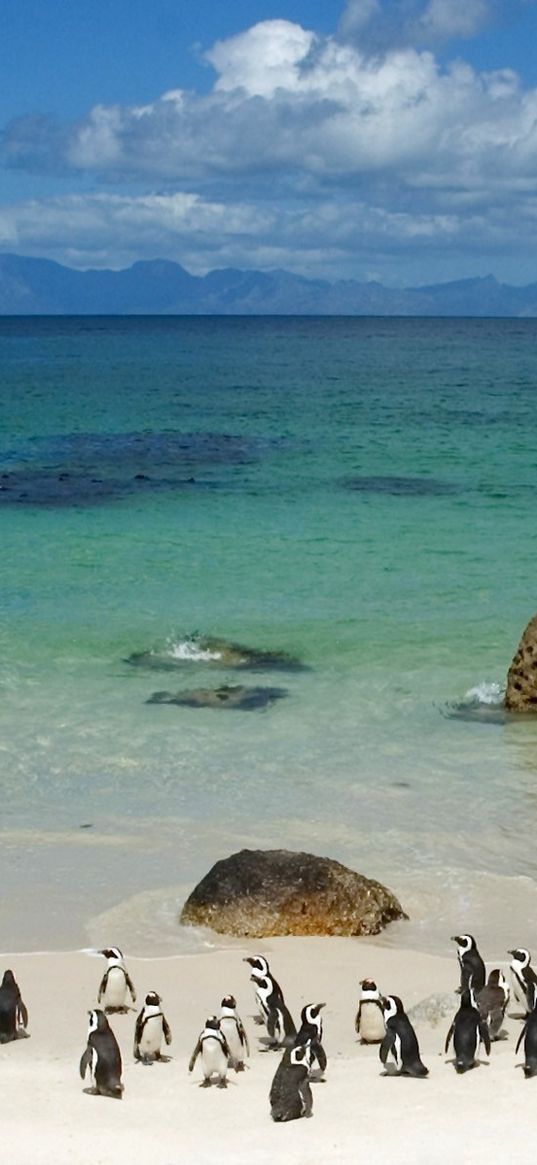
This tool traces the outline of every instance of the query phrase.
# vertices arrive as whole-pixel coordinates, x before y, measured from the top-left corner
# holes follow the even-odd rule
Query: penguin
[[[537,1075],[537,985],[532,983],[529,988],[528,993],[528,1003],[533,1005],[526,1018],[516,1045],[515,1054],[518,1053],[522,1039],[524,1039],[524,1047],[525,1061],[523,1067],[525,1077],[529,1078]]]
[[[445,1046],[446,1054],[452,1037],[455,1055],[454,1065],[457,1072],[461,1074],[475,1067],[480,1044],[482,1041],[488,1056],[490,1055],[491,1045],[489,1032],[486,1022],[481,1016],[476,1004],[475,996],[471,986],[464,989],[461,993],[460,1007],[455,1016],[447,1035]]]
[[[327,1067],[327,1057],[322,1045],[323,1027],[321,1013],[321,1009],[326,1006],[325,1003],[304,1005],[301,1014],[301,1026],[294,1039],[293,1046],[297,1047],[309,1044],[312,1058],[310,1073],[310,1079],[321,1079]]]
[[[167,1045],[170,1045],[172,1037],[169,1025],[161,1009],[161,998],[155,991],[151,991],[146,995],[144,1005],[136,1020],[133,1052],[134,1059],[144,1064],[152,1064],[155,1060],[164,1061],[170,1059],[161,1054],[161,1046],[163,1037]]]
[[[460,989],[461,993],[471,985],[475,995],[485,986],[486,978],[485,965],[478,950],[475,938],[470,935],[452,936],[451,941],[458,943],[458,956],[460,967]]]
[[[405,1012],[400,998],[396,996],[389,996],[383,999],[383,1008],[386,1027],[386,1033],[382,1041],[379,1051],[381,1062],[385,1065],[390,1052],[395,1060],[398,1074],[416,1077],[424,1077],[428,1075],[428,1069],[421,1061],[419,1046],[415,1031]]]
[[[121,1080],[122,1064],[120,1050],[115,1036],[103,1011],[98,1008],[89,1012],[90,1017],[87,1047],[80,1060],[80,1075],[83,1080],[89,1067],[93,1081],[92,1093],[121,1100],[124,1088]]]
[[[28,1014],[27,1009],[22,999],[20,990],[12,971],[8,969],[4,973],[0,989],[0,1044],[4,1044],[23,1037],[26,1033],[28,1022]]]
[[[279,984],[271,973],[267,959],[263,956],[252,956],[242,959],[249,964],[252,970],[251,981],[257,983],[257,977],[271,979],[273,993],[283,1001],[283,993]],[[258,1015],[254,1016],[254,1022],[259,1025],[266,1024],[267,1016],[263,1001],[256,986],[255,991],[255,997],[258,1010]]]
[[[523,1008],[525,1014],[532,1010],[531,1001],[533,994],[532,991],[528,1000],[529,988],[537,983],[537,976],[531,965],[531,954],[526,948],[514,948],[508,952],[512,957],[510,968],[515,999]]]
[[[379,1043],[383,1040],[386,1030],[382,1001],[380,993],[374,980],[365,979],[360,982],[361,992],[357,1013],[355,1019],[355,1030],[360,1039],[361,1043]]]
[[[247,1036],[241,1020],[236,1011],[237,1004],[233,995],[227,995],[221,1000],[220,1029],[226,1040],[229,1050],[230,1066],[237,1072],[244,1071],[245,1066],[244,1062],[245,1056],[249,1056],[249,1046]]]
[[[310,1045],[306,1044],[295,1048],[286,1050],[275,1073],[270,1090],[269,1097],[272,1119],[276,1122],[283,1122],[306,1117],[311,1117],[313,1101],[309,1078],[312,1063]]]
[[[489,973],[487,984],[476,996],[476,1004],[482,1019],[487,1023],[491,1041],[495,1041],[501,1038],[500,1033],[510,995],[510,991],[506,980],[501,970],[495,969]]]
[[[133,1004],[136,1000],[136,993],[129,975],[124,964],[123,954],[119,948],[113,947],[104,949],[99,952],[108,960],[108,965],[99,987],[97,1002],[104,1004],[104,1009],[107,1014],[115,1012],[126,1013],[129,1009],[126,1000],[129,991]]]
[[[222,1088],[227,1088],[227,1071],[230,1058],[230,1051],[224,1035],[220,1028],[219,1021],[216,1016],[210,1016],[206,1021],[205,1026],[200,1035],[191,1057],[188,1068],[189,1072],[193,1071],[197,1057],[201,1056],[204,1079],[199,1087],[211,1087],[213,1074],[218,1077],[217,1087]]]
[[[263,1011],[270,1043],[273,1048],[292,1045],[296,1034],[296,1027],[281,994],[277,993],[274,988],[274,983],[270,975],[263,976],[254,970],[251,979],[256,983],[256,992],[259,1004]]]

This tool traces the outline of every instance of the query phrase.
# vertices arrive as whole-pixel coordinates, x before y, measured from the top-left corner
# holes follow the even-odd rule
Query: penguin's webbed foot
[[[206,1078],[200,1083],[199,1087],[202,1088],[207,1088],[211,1087],[211,1082],[210,1078]]]
[[[220,1078],[218,1082],[217,1087],[220,1089],[226,1089],[227,1087],[227,1082],[226,1078]]]

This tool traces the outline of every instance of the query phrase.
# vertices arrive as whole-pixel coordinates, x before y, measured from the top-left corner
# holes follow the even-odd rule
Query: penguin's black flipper
[[[18,1023],[22,1028],[26,1029],[28,1025],[28,1011],[22,999],[20,998],[18,1008]]]
[[[196,1060],[202,1049],[202,1043],[200,1038],[198,1041],[192,1054],[191,1058],[189,1062],[188,1071],[191,1072],[193,1071]]]
[[[298,1089],[302,1106],[302,1115],[307,1118],[312,1116],[313,1099],[310,1085],[307,1077],[298,1085]]]
[[[144,1025],[143,1012],[141,1012],[137,1017],[135,1027],[133,1050],[133,1055],[136,1060],[140,1059],[139,1047],[143,1032]]]
[[[379,1054],[381,1062],[385,1065],[389,1054],[393,1050],[395,1043],[395,1033],[388,1028],[379,1049]]]
[[[355,1030],[358,1035],[360,1031],[361,1011],[362,1005],[360,1001],[358,1008],[355,1018]]]
[[[319,1068],[323,1074],[327,1066],[327,1059],[326,1054],[322,1045],[318,1040],[311,1040],[311,1050],[319,1066]]]
[[[454,1021],[451,1025],[446,1038],[445,1046],[444,1050],[446,1054],[448,1051],[449,1045],[453,1035],[454,1031],[455,1023],[454,1025]]]
[[[79,1070],[81,1078],[84,1079],[88,1068],[91,1062],[91,1051],[88,1045],[80,1060]]]
[[[241,1020],[237,1017],[237,1028],[240,1039],[245,1049],[247,1055],[249,1056],[250,1052],[248,1040],[246,1032]]]
[[[133,985],[132,981],[127,971],[125,969],[125,977],[127,986],[132,998],[132,1002],[135,1003],[136,1001],[136,992]]]
[[[97,1002],[100,1003],[106,989],[108,978],[108,968],[104,974],[99,987],[97,998]]]
[[[170,1027],[164,1015],[162,1015],[162,1020],[163,1032],[166,1045],[170,1045],[172,1041],[172,1035]]]
[[[224,1035],[221,1031],[222,1043],[222,1048],[229,1061],[231,1059],[231,1055],[229,1047]]]
[[[515,1051],[515,1055],[518,1053],[521,1043],[526,1033],[527,1027],[527,1021],[523,1026],[520,1033],[516,1046]]]
[[[479,1032],[480,1036],[485,1048],[487,1055],[490,1055],[491,1049],[491,1044],[490,1033],[487,1022],[482,1019],[479,1024]]]

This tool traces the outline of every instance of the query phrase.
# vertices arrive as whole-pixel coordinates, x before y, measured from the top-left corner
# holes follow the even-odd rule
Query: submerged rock
[[[262,709],[287,695],[287,690],[282,688],[233,686],[224,685],[215,689],[194,689],[182,691],[175,694],[165,691],[156,692],[145,702],[151,704],[171,704],[199,708],[215,708],[248,711]]]
[[[510,711],[526,713],[530,712],[537,713],[537,614],[529,622],[522,636],[519,645],[508,672],[505,699],[505,707]]]
[[[396,897],[381,884],[353,871],[335,860],[306,853],[283,850],[253,851],[245,849],[215,864],[187,899],[180,916],[180,923],[208,927],[220,933],[252,937],[284,935],[377,935],[388,922],[407,917]]]
[[[163,648],[133,653],[124,661],[134,666],[156,670],[176,670],[192,663],[202,663],[214,666],[245,670],[261,670],[265,669],[290,671],[307,670],[301,661],[285,652],[252,648],[218,637],[193,636],[178,642],[169,644]]]

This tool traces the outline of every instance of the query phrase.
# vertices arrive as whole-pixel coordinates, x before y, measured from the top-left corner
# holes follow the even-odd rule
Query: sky
[[[170,258],[197,275],[216,268],[286,269],[310,278],[376,280],[390,286],[415,286],[490,274],[513,285],[537,281],[537,0],[225,0],[0,0],[0,251],[42,257],[78,268],[123,268],[141,259]]]

